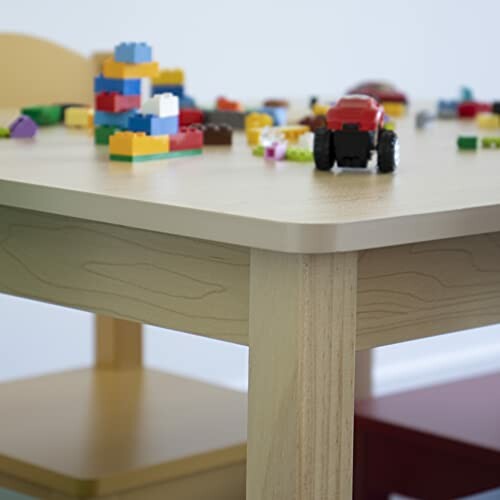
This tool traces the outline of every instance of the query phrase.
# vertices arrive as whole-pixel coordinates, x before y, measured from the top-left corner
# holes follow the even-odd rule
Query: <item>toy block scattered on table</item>
[[[219,125],[215,124],[205,124],[203,125],[193,125],[192,127],[199,129],[203,134],[203,142],[205,146],[214,145],[232,145],[232,140],[233,130],[229,125],[223,124]]]
[[[253,112],[248,114],[245,118],[244,122],[245,130],[248,130],[258,128],[262,128],[268,126],[273,126],[273,117],[266,113]]]
[[[417,129],[423,129],[427,127],[436,117],[432,112],[425,110],[420,110],[415,116],[415,125]]]
[[[259,128],[253,128],[249,129],[245,132],[247,140],[247,144],[250,146],[255,146],[259,145],[262,132],[263,128],[257,127]]]
[[[383,101],[382,103],[385,112],[388,116],[396,118],[403,117],[406,112],[406,104],[402,102]]]
[[[325,127],[327,126],[326,117],[327,116],[321,115],[311,115],[303,118],[299,121],[299,124],[307,126],[314,132],[317,128]]]
[[[231,100],[228,99],[222,96],[216,99],[216,109],[220,111],[243,111],[243,106],[239,101]]]
[[[310,131],[309,127],[304,125],[286,125],[288,126],[277,127],[274,129],[277,133],[282,134],[287,141],[291,143],[295,143],[298,142],[300,136]]]
[[[285,159],[286,155],[287,145],[286,147],[286,142],[282,142],[276,141],[271,144],[264,147],[264,159],[271,160],[281,161],[281,160]]]
[[[185,78],[183,69],[178,68],[166,69],[161,69],[156,77],[153,78],[153,84],[156,86],[183,86],[185,82]]]
[[[497,137],[483,137],[481,140],[481,144],[483,148],[488,149],[499,149],[500,147],[500,136],[495,136]]]
[[[318,116],[322,116],[326,115],[331,106],[329,104],[325,104],[317,102],[312,105],[312,109],[313,115]]]
[[[41,126],[48,125],[56,124],[61,122],[63,118],[63,110],[61,106],[57,105],[48,105],[46,106],[33,106],[22,108],[21,112],[22,114],[30,117],[36,124]]]
[[[312,150],[300,147],[288,147],[286,153],[286,160],[290,161],[299,162],[313,162],[314,158]]]
[[[152,62],[152,47],[143,42],[139,43],[133,42],[128,43],[121,43],[115,47],[114,56],[115,61],[130,64],[135,64]]]
[[[286,125],[287,121],[287,109],[283,107],[263,107],[258,110],[258,112],[268,115],[272,117],[274,126],[282,126]]]
[[[500,127],[500,116],[496,114],[488,112],[481,112],[476,115],[475,121],[478,127],[482,129],[496,129]]]
[[[458,104],[457,113],[460,118],[474,118],[478,113],[483,112],[491,112],[492,108],[492,105],[488,103],[484,103],[472,101],[465,101]]]
[[[106,125],[118,127],[123,129],[127,129],[129,124],[129,119],[137,114],[135,110],[125,111],[127,112],[116,113],[101,111],[95,111],[94,116],[94,123],[96,126],[101,125]]]
[[[31,138],[35,136],[37,132],[38,127],[35,121],[31,117],[24,115],[20,115],[9,127],[9,138]]]
[[[170,151],[198,150],[202,148],[204,144],[204,136],[203,131],[197,128],[193,127],[180,127],[179,132],[176,134],[170,135]]]
[[[117,92],[100,92],[95,97],[95,106],[96,110],[116,113],[128,111],[139,108],[141,103],[141,95],[124,95]]]
[[[179,98],[180,108],[195,108],[196,106],[196,101],[192,97],[185,95],[180,97]]]
[[[152,91],[153,95],[159,94],[170,93],[182,98],[184,97],[184,85],[173,85],[165,84],[161,85],[153,84]]]
[[[206,110],[205,113],[205,123],[226,124],[230,126],[234,129],[240,130],[244,129],[245,125],[245,118],[247,114],[241,111],[232,111],[210,110]]]
[[[443,119],[456,118],[458,115],[458,108],[459,102],[456,100],[450,100],[440,99],[437,104],[437,113],[438,117]]]
[[[89,128],[93,122],[90,118],[94,116],[94,111],[92,108],[80,107],[66,107],[64,114],[64,122],[67,127],[85,128]]]
[[[140,95],[141,91],[141,80],[139,79],[106,78],[101,75],[99,75],[94,78],[94,93],[111,92],[116,92],[123,95]]]
[[[122,132],[117,132],[109,138],[110,154],[114,155],[131,156],[156,155],[170,152],[170,140],[169,136],[149,136],[141,132],[136,132],[124,131]]]
[[[127,129],[136,132],[143,132],[152,136],[172,134],[177,134],[179,127],[179,120],[178,116],[174,116],[160,117],[152,115],[137,115],[129,118]]]
[[[105,78],[132,79],[143,78],[147,77],[152,78],[156,76],[160,70],[157,62],[150,62],[135,64],[129,64],[121,62],[118,62],[111,58],[107,58],[103,63],[103,74]]]
[[[474,136],[459,136],[457,139],[457,145],[459,150],[464,150],[473,151],[477,150],[478,137]]]
[[[122,129],[118,127],[112,126],[102,125],[104,126],[99,126],[94,129],[94,141],[96,145],[108,145],[110,136],[111,136],[116,132],[122,131]]]
[[[9,138],[10,136],[10,131],[9,129],[4,127],[0,127],[0,138]]]
[[[492,104],[492,113],[499,115],[500,113],[500,102],[498,101],[494,101]]]
[[[203,111],[195,108],[181,108],[179,111],[179,126],[188,126],[194,124],[200,124],[204,122],[204,115]]]
[[[179,116],[179,97],[170,93],[166,93],[164,94],[159,94],[155,95],[145,102],[141,107],[141,113],[145,115],[153,115],[159,117],[164,117]]]

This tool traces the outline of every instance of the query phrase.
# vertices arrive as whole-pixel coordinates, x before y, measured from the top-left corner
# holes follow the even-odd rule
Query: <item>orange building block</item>
[[[238,101],[233,101],[229,100],[224,97],[219,97],[216,102],[216,109],[222,111],[243,111],[243,107],[241,103]]]
[[[113,58],[107,58],[102,65],[103,76],[107,78],[123,79],[128,78],[153,78],[157,76],[159,72],[159,66],[157,62],[151,62],[135,64],[129,64],[120,62],[116,62]]]
[[[170,152],[170,143],[169,136],[149,136],[142,132],[137,133],[125,131],[126,132],[117,132],[110,137],[109,142],[109,151],[111,155],[130,156],[135,156],[152,155],[166,153]]]

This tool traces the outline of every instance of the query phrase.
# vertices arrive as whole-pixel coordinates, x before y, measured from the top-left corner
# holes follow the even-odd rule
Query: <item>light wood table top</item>
[[[474,124],[461,121],[441,121],[424,132],[414,130],[413,115],[397,122],[401,141],[401,167],[395,175],[377,175],[374,170],[317,172],[311,164],[269,163],[252,156],[242,134],[238,134],[233,148],[217,147],[207,148],[201,157],[182,158],[136,165],[108,162],[106,148],[95,148],[90,134],[58,127],[43,129],[34,141],[5,140],[0,142],[0,204],[172,234],[285,252],[316,253],[354,250],[490,232],[500,230],[500,152],[485,150],[466,154],[457,152],[455,143],[458,132],[477,132]]]

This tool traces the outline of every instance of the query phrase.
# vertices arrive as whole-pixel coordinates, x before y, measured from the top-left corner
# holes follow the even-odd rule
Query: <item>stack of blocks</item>
[[[180,106],[182,108],[195,108],[195,101],[190,97],[186,95],[184,87],[185,79],[183,70],[178,68],[161,70],[157,76],[153,78],[152,94],[155,95],[159,94],[170,93],[178,97]]]
[[[122,43],[115,47],[114,58],[109,58],[104,61],[102,70],[103,74],[96,77],[94,81],[95,103],[95,112],[94,119],[96,144],[108,144],[110,136],[117,131],[128,129],[130,118],[135,116],[141,103],[141,78],[154,78],[159,72],[158,63],[152,61],[152,48],[145,43]]]

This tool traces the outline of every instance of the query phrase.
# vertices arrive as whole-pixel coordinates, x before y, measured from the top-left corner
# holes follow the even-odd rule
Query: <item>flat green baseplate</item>
[[[110,160],[114,161],[127,162],[144,162],[179,157],[199,155],[202,154],[202,149],[191,149],[185,150],[173,151],[166,153],[147,155],[137,155],[133,156],[123,155],[110,155]]]

